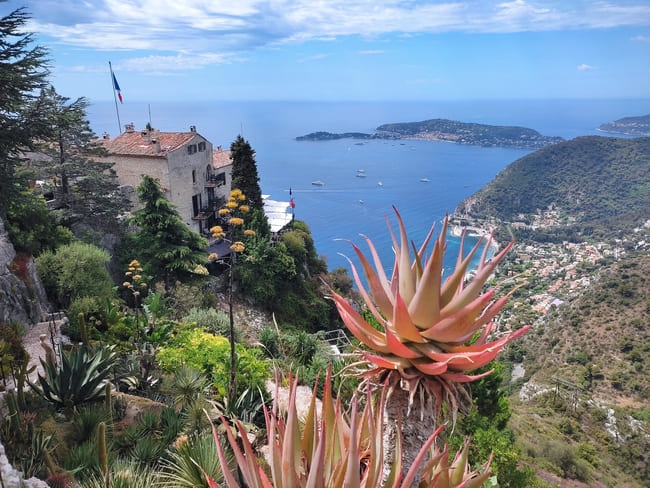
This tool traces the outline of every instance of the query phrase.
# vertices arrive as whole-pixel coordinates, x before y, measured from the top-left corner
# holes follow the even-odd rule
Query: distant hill
[[[506,222],[521,220],[521,214],[535,214],[538,209],[545,210],[552,206],[559,210],[565,219],[565,229],[574,229],[583,234],[606,235],[616,230],[628,230],[644,219],[650,219],[650,138],[627,139],[593,136],[587,136],[574,139],[539,150],[512,163],[497,175],[495,179],[484,188],[461,203],[457,209],[458,213],[478,217],[495,217]]]
[[[432,119],[418,122],[384,124],[376,128],[377,132],[372,134],[355,132],[341,133],[333,133],[320,131],[296,137],[297,141],[320,141],[346,138],[361,139],[414,139],[444,141],[470,145],[475,145],[487,147],[509,147],[531,149],[536,149],[548,146],[563,141],[561,137],[549,137],[541,135],[536,131],[528,128],[509,126],[497,126],[462,122],[443,119]]]
[[[615,121],[606,123],[599,126],[598,129],[600,131],[618,134],[622,134],[638,136],[650,136],[650,114],[648,115],[622,118]]]
[[[376,131],[390,135],[396,135],[403,138],[412,138],[434,140],[440,140],[472,145],[525,148],[542,148],[563,141],[562,137],[547,137],[532,129],[514,126],[500,126],[461,122],[445,119],[432,119],[419,122],[399,123],[386,124],[379,126]]]

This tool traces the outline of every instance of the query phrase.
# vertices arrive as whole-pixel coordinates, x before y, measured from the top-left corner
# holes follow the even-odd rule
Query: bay
[[[126,93],[125,104],[118,106],[122,124],[133,122],[138,130],[149,122],[160,131],[188,131],[191,124],[216,147],[221,144],[227,150],[238,134],[242,134],[255,151],[262,191],[273,199],[288,201],[291,187],[296,204],[295,216],[309,224],[318,251],[327,261],[329,269],[349,265],[341,253],[352,256],[352,249],[345,239],[364,244],[360,234],[370,237],[378,249],[387,268],[391,270],[393,260],[391,238],[386,226],[386,216],[395,224],[393,205],[398,208],[404,219],[410,238],[419,245],[433,223],[437,223],[463,199],[483,187],[510,163],[531,152],[527,150],[503,148],[487,148],[432,141],[396,141],[374,140],[361,142],[350,139],[330,141],[296,141],[294,137],[316,131],[372,133],[382,123],[407,122],[439,118],[498,125],[514,125],[532,128],[547,136],[573,137],[598,134],[596,126],[626,116],[650,113],[650,100],[528,100],[413,102],[281,102],[258,101],[152,102],[130,102]],[[97,101],[91,105],[88,116],[95,133],[117,134],[117,121],[114,103]],[[458,239],[450,237],[445,264],[446,271],[453,267],[458,249]],[[323,186],[312,185],[313,181],[323,181]],[[357,178],[360,169],[366,176]]]

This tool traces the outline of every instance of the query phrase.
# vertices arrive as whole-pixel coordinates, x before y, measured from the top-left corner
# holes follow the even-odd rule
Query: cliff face
[[[29,257],[17,256],[14,248],[5,230],[4,223],[0,218],[0,324],[6,324],[14,320],[22,323],[28,328],[41,320],[44,312],[50,311],[50,306],[47,300],[45,292],[36,274],[33,259]]]

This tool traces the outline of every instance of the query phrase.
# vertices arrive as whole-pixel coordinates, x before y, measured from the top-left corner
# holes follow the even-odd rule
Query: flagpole
[[[117,97],[115,87],[114,76],[113,74],[111,61],[109,61],[109,67],[111,78],[111,85],[113,89],[114,99],[117,118],[118,124],[118,137],[121,133],[121,123],[120,119],[118,106],[117,101]]]

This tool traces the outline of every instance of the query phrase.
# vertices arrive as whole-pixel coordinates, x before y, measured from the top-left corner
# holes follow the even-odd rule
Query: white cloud
[[[359,51],[359,54],[366,55],[373,55],[382,54],[386,51],[382,50],[363,50]]]
[[[596,68],[592,66],[584,63],[577,66],[578,71],[591,71],[595,69]]]
[[[638,35],[630,39],[633,41],[644,42],[650,42],[650,36],[649,36]]]
[[[386,35],[409,36],[425,33],[458,32],[479,32],[501,33],[574,29],[598,29],[621,26],[650,26],[650,4],[644,0],[631,0],[625,5],[614,5],[610,2],[594,0],[509,0],[320,0],[83,0],[80,6],[79,0],[30,0],[34,4],[27,6],[34,17],[29,29],[52,38],[57,44],[103,50],[144,51],[168,60],[173,67],[175,56],[202,55],[201,62],[223,62],[223,57],[261,47],[268,48],[285,43],[335,39],[341,36],[358,36],[369,39],[378,39]],[[134,61],[129,69],[138,69]],[[636,40],[645,40],[642,35]]]

